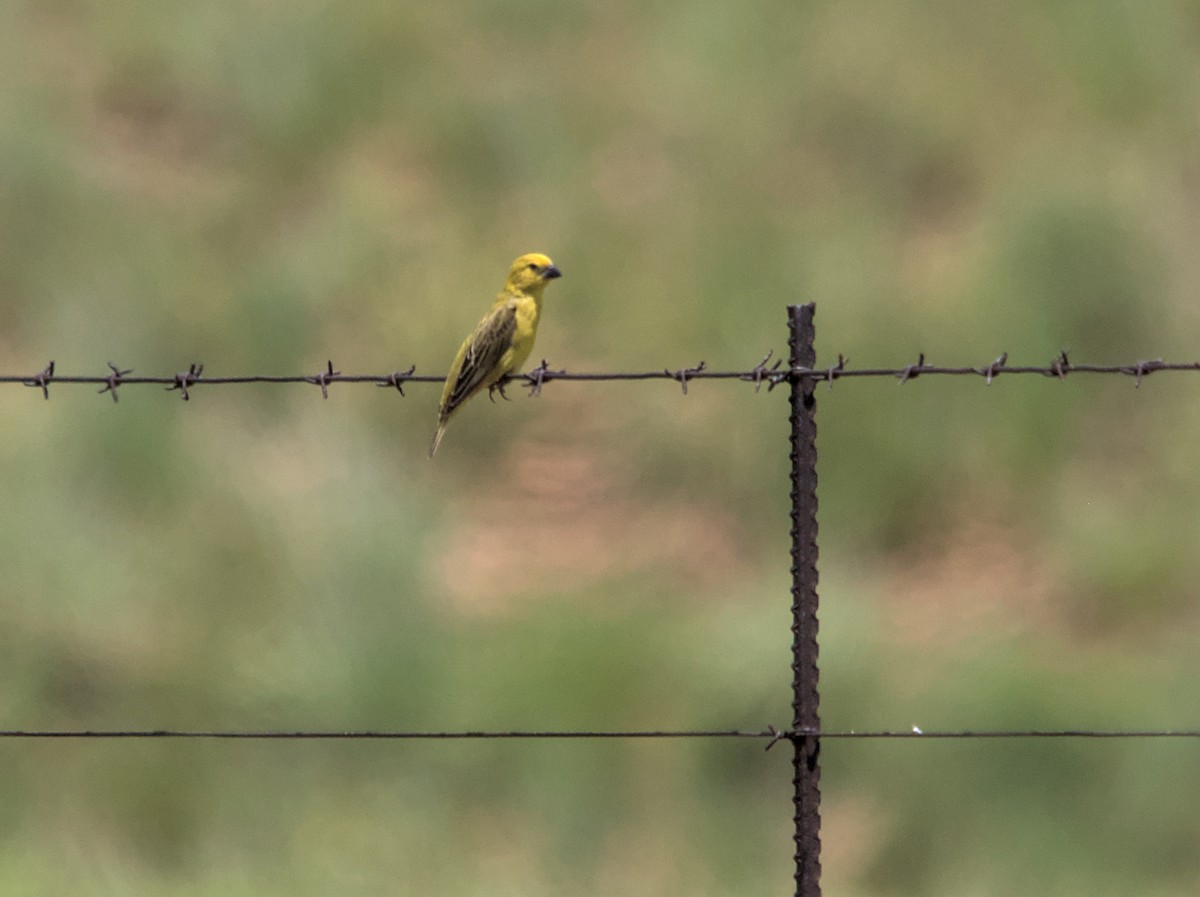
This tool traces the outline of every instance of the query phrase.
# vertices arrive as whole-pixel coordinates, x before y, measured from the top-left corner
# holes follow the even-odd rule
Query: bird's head
[[[518,257],[511,266],[507,284],[510,288],[525,292],[539,293],[546,282],[562,276],[561,272],[554,264],[548,256],[540,253],[530,253]]]

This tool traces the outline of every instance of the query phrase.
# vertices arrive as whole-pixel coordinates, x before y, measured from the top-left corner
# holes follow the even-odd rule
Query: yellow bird
[[[547,281],[563,276],[561,272],[545,254],[531,253],[519,257],[512,263],[506,283],[497,296],[491,310],[462,344],[447,376],[440,402],[437,427],[429,451],[429,458],[433,457],[443,437],[449,418],[466,401],[481,390],[499,388],[503,396],[503,379],[524,364],[534,345],[542,304],[542,294]]]

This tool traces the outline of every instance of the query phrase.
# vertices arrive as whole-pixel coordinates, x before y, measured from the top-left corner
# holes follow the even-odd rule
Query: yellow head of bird
[[[508,278],[507,286],[518,291],[539,293],[546,282],[562,276],[561,272],[548,256],[540,253],[530,253],[518,257],[512,264]]]

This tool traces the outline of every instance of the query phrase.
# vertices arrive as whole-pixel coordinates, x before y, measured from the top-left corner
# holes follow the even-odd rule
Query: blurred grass
[[[568,274],[550,293],[537,355],[571,369],[740,368],[785,347],[785,303],[817,300],[820,359],[860,364],[983,363],[1008,350],[1013,362],[1196,357],[1200,16],[1186,4],[1064,0],[991,9],[956,2],[685,5],[499,3],[270,5],[19,0],[0,6],[0,369],[99,373],[107,361],[162,374],[202,360],[211,374],[315,372],[331,357],[344,371],[441,370],[518,252],[545,249]],[[755,727],[788,719],[785,400],[732,384],[558,385],[535,402],[480,403],[456,422],[435,465],[424,462],[435,391],[272,388],[196,389],[192,402],[130,389],[117,406],[82,389],[1,390],[0,723],[4,727],[360,728]],[[832,727],[1196,726],[1198,411],[1188,376],[1155,375],[1135,390],[1125,380],[844,382],[820,393],[824,720]],[[753,744],[9,744],[0,745],[0,888],[7,893],[543,893],[790,893],[788,757]],[[1192,746],[1137,742],[825,745],[825,887],[844,894],[1194,894],[1197,884]]]

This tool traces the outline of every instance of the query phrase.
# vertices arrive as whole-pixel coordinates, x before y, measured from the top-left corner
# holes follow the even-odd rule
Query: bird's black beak
[[[558,278],[563,276],[561,270],[553,264],[546,267],[541,273],[541,278],[544,280],[548,280]]]

